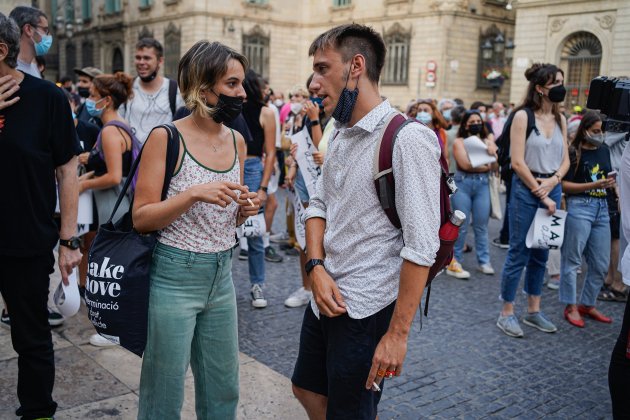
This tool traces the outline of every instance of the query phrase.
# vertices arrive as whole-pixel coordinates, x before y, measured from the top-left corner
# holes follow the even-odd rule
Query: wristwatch
[[[315,126],[320,125],[320,121],[318,120],[312,120],[311,122],[311,126]]]
[[[73,250],[79,249],[80,247],[80,238],[75,236],[67,240],[60,239],[59,243],[62,247],[63,246],[67,247]]]
[[[320,265],[324,266],[324,260],[320,259],[310,259],[305,265],[305,270],[308,276],[312,270],[313,270],[316,265]]]
[[[267,193],[268,189],[268,187],[264,186],[260,186],[260,188],[259,189],[266,193]]]

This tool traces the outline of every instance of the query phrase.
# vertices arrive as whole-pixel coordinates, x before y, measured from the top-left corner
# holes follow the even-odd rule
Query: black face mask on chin
[[[351,66],[346,80],[346,84],[341,93],[337,104],[332,114],[332,116],[334,119],[342,124],[345,124],[350,121],[353,110],[356,103],[359,91],[358,88],[358,78],[357,83],[353,91],[348,90],[347,87],[352,67]]]
[[[216,123],[232,122],[242,111],[243,103],[243,98],[228,96],[223,94],[217,95],[214,91],[210,91],[219,98],[215,106],[206,105],[214,110],[212,118]]]
[[[142,82],[147,83],[151,82],[152,81],[157,77],[159,69],[159,66],[155,71],[148,76],[142,77],[143,76],[139,76]]]

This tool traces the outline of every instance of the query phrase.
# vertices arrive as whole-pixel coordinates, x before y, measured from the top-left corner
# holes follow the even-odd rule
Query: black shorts
[[[346,314],[332,318],[321,315],[320,320],[315,316],[309,303],[306,309],[301,330],[299,352],[291,382],[298,387],[328,397],[327,410],[327,419],[375,419],[377,414],[377,406],[383,393],[365,389],[365,384],[371,368],[373,355],[380,340],[387,330],[395,307],[395,302],[375,314],[363,319],[352,319]],[[385,381],[379,386],[383,389]]]

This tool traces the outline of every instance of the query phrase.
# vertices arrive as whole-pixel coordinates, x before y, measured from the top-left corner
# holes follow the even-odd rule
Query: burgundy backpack
[[[414,119],[408,119],[400,114],[395,114],[389,121],[381,137],[379,153],[375,162],[375,172],[374,179],[377,195],[382,207],[390,221],[396,228],[401,229],[401,223],[395,206],[395,185],[392,164],[394,145],[397,136],[401,129],[408,124],[421,123]],[[440,227],[448,222],[452,213],[450,197],[457,189],[453,180],[449,175],[448,164],[442,150],[440,158],[441,173],[440,188]],[[427,289],[424,313],[426,317],[428,313],[428,306],[431,288],[431,283],[434,277],[449,264],[452,259],[455,240],[449,241],[440,239],[440,246],[434,263],[431,267],[428,275],[426,287]]]

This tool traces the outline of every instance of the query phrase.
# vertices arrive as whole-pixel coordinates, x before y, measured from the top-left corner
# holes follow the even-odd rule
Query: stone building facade
[[[512,72],[510,101],[518,103],[522,99],[527,83],[523,75],[524,71],[531,63],[539,61],[559,64],[565,73],[565,84],[567,88],[566,106],[585,105],[590,80],[599,75],[630,77],[630,0],[557,0],[553,1],[541,0],[519,0],[516,8],[515,47]]]
[[[483,76],[495,68],[507,75],[510,65],[510,56],[514,35],[515,13],[504,8],[508,0],[183,0],[44,0],[39,3],[59,24],[55,38],[58,49],[59,70],[57,76],[69,73],[74,66],[96,65],[108,72],[121,69],[133,73],[134,45],[140,35],[152,35],[166,46],[165,75],[173,77],[176,73],[178,58],[196,41],[202,39],[217,40],[245,53],[252,63],[253,68],[267,77],[274,88],[285,92],[296,83],[304,83],[311,70],[311,60],[307,55],[308,45],[320,33],[336,25],[353,21],[370,25],[384,36],[388,46],[388,59],[382,80],[382,92],[401,108],[413,97],[461,97],[468,105],[474,100],[492,101],[493,88]],[[499,99],[507,101],[509,97],[509,82],[495,89]],[[64,25],[80,18],[83,24],[79,27],[75,24],[71,36],[65,34]]]

